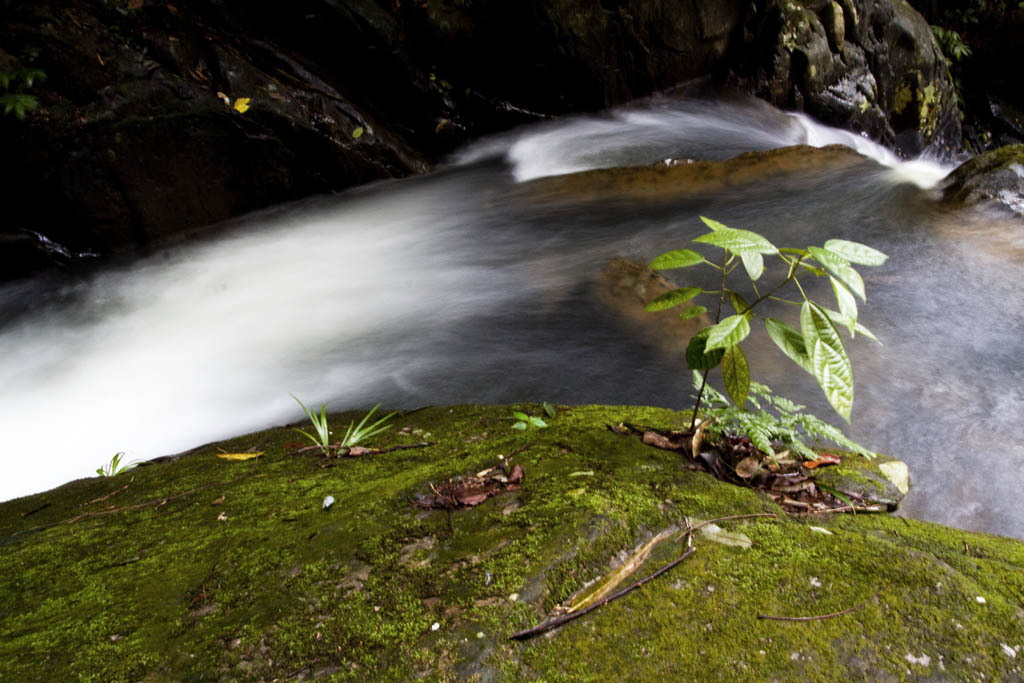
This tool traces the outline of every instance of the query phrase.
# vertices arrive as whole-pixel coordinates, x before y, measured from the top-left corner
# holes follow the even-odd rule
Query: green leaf
[[[869,266],[879,266],[885,263],[888,257],[884,253],[860,243],[845,240],[831,239],[824,244],[825,249],[838,255],[849,262]]]
[[[834,278],[830,276],[830,280],[835,294],[839,311],[839,322],[830,316],[833,321],[845,326],[850,330],[851,336],[855,336],[855,331],[858,312],[856,300],[847,288]]]
[[[844,258],[830,251],[817,247],[812,246],[807,249],[816,260],[824,266],[828,271],[834,275],[854,293],[858,295],[862,300],[866,302],[866,295],[863,281],[859,274],[854,270]]]
[[[666,252],[660,255],[651,262],[650,267],[656,270],[661,270],[688,267],[704,262],[703,256],[697,252],[685,249]]]
[[[711,369],[718,366],[724,354],[724,350],[719,349],[707,351],[706,346],[706,342],[712,327],[707,327],[702,330],[692,337],[687,347],[685,354],[687,365],[691,370],[702,370]]]
[[[556,417],[556,413],[555,409],[551,403],[545,401],[543,404],[543,409],[545,413],[548,417],[552,419]]]
[[[673,290],[656,298],[645,306],[645,311],[659,311],[668,309],[680,305],[689,301],[702,292],[702,289],[698,287],[685,287]]]
[[[773,254],[778,253],[778,249],[767,240],[756,233],[744,230],[729,228],[723,227],[694,239],[694,241],[720,247],[739,255],[745,252],[756,252],[760,254]]]
[[[872,340],[882,346],[882,343],[869,329],[859,322],[854,325],[854,330],[856,334],[860,334]],[[831,309],[822,307],[829,319],[836,325],[846,326],[846,322],[840,313]]]
[[[724,349],[739,343],[749,335],[750,327],[746,316],[734,315],[728,317],[711,327],[706,344],[705,352],[717,349]]]
[[[750,377],[749,366],[745,354],[738,345],[734,345],[725,350],[722,360],[722,371],[724,384],[729,397],[737,407],[742,408],[746,401],[750,386]]]
[[[351,135],[353,139],[358,139],[362,137],[365,132],[364,127],[357,127],[352,131]]]
[[[825,311],[820,306],[805,300],[801,312],[801,329],[811,360],[812,372],[833,408],[849,423],[853,399],[853,378],[852,367],[839,334]]]
[[[527,425],[524,421],[520,421],[518,422],[517,422],[512,425],[512,429],[518,430],[522,431],[527,429]]]
[[[760,277],[764,270],[764,262],[761,253],[751,250],[744,250],[739,253],[749,277],[752,281],[756,281]]]
[[[542,418],[538,417],[530,417],[529,422],[534,426],[540,428],[547,428],[548,426],[546,422]]]
[[[741,314],[747,311],[750,307],[748,303],[742,295],[732,290],[727,290],[730,301],[737,314]]]
[[[678,315],[680,319],[689,319],[698,316],[707,312],[707,308],[702,305],[697,305],[686,309]]]
[[[529,416],[525,413],[518,411],[513,411],[513,416],[517,419],[523,421],[529,420]]]
[[[788,357],[809,374],[813,374],[811,362],[806,346],[804,338],[799,331],[782,321],[769,318],[765,324],[769,336],[782,351]]]

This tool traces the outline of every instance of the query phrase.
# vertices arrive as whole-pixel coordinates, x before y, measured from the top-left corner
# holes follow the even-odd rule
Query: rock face
[[[392,428],[367,445],[384,447],[430,440],[432,446],[327,460],[294,450],[295,433],[284,427],[205,447],[109,478],[96,477],[0,505],[0,677],[4,680],[254,680],[324,678],[335,680],[622,681],[699,680],[1020,680],[1024,644],[1024,546],[1019,542],[881,514],[787,517],[770,500],[745,487],[728,485],[689,469],[681,456],[607,429],[620,422],[668,427],[688,422],[689,414],[639,407],[560,406],[548,429],[519,432],[510,427],[512,409],[542,415],[540,405],[432,407],[394,418]],[[578,607],[647,577],[687,551],[686,526],[715,520],[692,535],[693,555],[636,590],[542,637],[514,642],[509,635],[537,624],[567,605]],[[459,477],[499,467],[503,461],[524,478],[469,508],[427,509]],[[826,617],[810,624],[759,617]],[[231,460],[219,456],[259,451],[259,459]],[[334,425],[360,417],[334,415]]]
[[[945,179],[942,190],[944,200],[951,203],[970,204],[993,202],[1000,204],[1020,215],[1024,215],[1024,144],[1008,146],[979,155],[962,164]]]
[[[905,0],[879,1],[870,0],[813,0],[799,3],[788,0],[761,0],[758,12],[747,19],[736,67],[738,81],[747,89],[782,108],[801,109],[828,124],[860,132],[914,155],[929,145],[947,151],[959,149],[960,130],[953,88],[943,56],[926,21]]]
[[[977,152],[1006,145],[1024,143],[1024,72],[1016,66],[1020,63],[1020,47],[1024,38],[1024,6],[1012,0],[990,0],[986,2],[971,0],[923,0],[914,3],[930,23],[940,28],[951,71],[957,80],[963,103],[965,145]]]
[[[0,116],[0,142],[17,170],[4,184],[4,232],[35,231],[71,254],[140,246],[265,206],[316,193],[424,171],[458,145],[483,134],[552,115],[603,108],[705,75],[750,90],[783,107],[804,109],[827,122],[859,130],[910,151],[957,138],[946,70],[926,24],[903,0],[875,0],[682,3],[670,0],[552,1],[436,0],[429,2],[310,0],[294,3],[122,0],[101,3],[41,1],[6,3],[0,30],[0,73],[11,75],[41,69],[47,79],[7,83],[8,92],[34,96],[41,105],[22,119]],[[47,252],[42,242],[9,236],[0,243],[22,265]]]

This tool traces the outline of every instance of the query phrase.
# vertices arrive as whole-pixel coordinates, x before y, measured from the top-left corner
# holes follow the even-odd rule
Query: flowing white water
[[[925,189],[947,170],[928,161],[905,165],[867,140],[753,103],[655,101],[603,117],[573,118],[485,140],[462,153],[456,166],[433,175],[307,202],[251,217],[217,236],[133,263],[104,269],[83,280],[42,279],[0,288],[0,422],[6,475],[0,485],[0,499],[32,493],[93,472],[119,450],[131,458],[148,458],[302,417],[290,394],[333,409],[466,402],[554,401],[686,405],[690,391],[680,357],[601,307],[593,293],[595,274],[615,256],[645,259],[683,245],[702,231],[698,213],[762,232],[779,244],[816,244],[831,236],[860,240],[891,253],[885,268],[864,270],[869,299],[861,318],[886,344],[882,349],[860,338],[850,345],[857,381],[852,435],[869,446],[910,462],[916,488],[906,502],[909,515],[1024,537],[1024,512],[1012,503],[1024,473],[1024,453],[1017,424],[1024,414],[1021,326],[1024,308],[1014,294],[1023,259],[1005,230],[979,240],[956,230],[963,217],[943,215]],[[852,167],[811,169],[797,180],[769,177],[737,187],[682,194],[678,200],[542,198],[516,181],[587,169],[674,159],[719,159],[793,143],[838,144],[856,146],[873,159]],[[750,354],[753,374],[828,415],[813,380],[792,368],[760,333]]]

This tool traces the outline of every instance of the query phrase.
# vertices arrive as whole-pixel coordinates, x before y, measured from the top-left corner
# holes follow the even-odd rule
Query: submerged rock
[[[843,515],[790,519],[760,494],[690,470],[678,455],[611,432],[608,423],[681,425],[689,415],[650,407],[560,406],[548,429],[522,433],[510,428],[510,407],[457,406],[424,409],[395,418],[405,428],[382,433],[378,447],[408,444],[415,429],[434,433],[437,445],[370,456],[329,460],[295,453],[294,433],[283,427],[208,446],[115,476],[80,480],[55,490],[0,504],[0,592],[5,610],[0,627],[0,677],[5,680],[288,679],[331,675],[335,680],[621,680],[624,671],[637,680],[723,679],[776,680],[900,679],[912,673],[938,678],[1012,680],[1020,675],[1019,651],[1024,645],[1024,546],[1021,542],[883,515]],[[415,495],[451,478],[493,467],[500,457],[526,470],[521,490],[496,495],[472,508],[426,511],[410,504]],[[709,522],[692,540],[694,555],[630,593],[540,638],[513,643],[508,636],[586,600],[598,588],[609,596],[679,557],[687,549],[686,526]],[[264,451],[258,461],[226,461],[217,452]],[[338,499],[329,515],[320,509],[328,490]],[[809,625],[770,617],[824,617]],[[537,413],[541,406],[516,405],[514,409]],[[730,521],[724,516],[777,514]]]

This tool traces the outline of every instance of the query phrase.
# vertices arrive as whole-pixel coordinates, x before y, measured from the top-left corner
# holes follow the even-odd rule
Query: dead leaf
[[[259,457],[264,453],[263,452],[249,453],[218,453],[216,454],[219,458],[231,461],[243,461]]]
[[[736,474],[744,479],[748,479],[754,476],[760,469],[760,460],[755,456],[748,456],[740,461],[735,468]]]
[[[226,513],[222,512],[217,516],[217,521],[222,521],[220,522],[226,521],[228,520],[228,516]]]
[[[226,497],[227,496],[223,495],[213,501],[211,505],[215,506],[218,505],[222,504],[225,500]]]
[[[661,449],[678,451],[683,447],[683,443],[674,441],[667,437],[657,432],[651,431],[645,431],[641,440],[645,444],[650,445]]]
[[[816,460],[803,462],[803,466],[808,469],[813,469],[819,466],[828,465],[836,465],[841,464],[842,461],[840,457],[829,453],[821,453]]]
[[[515,484],[519,483],[523,480],[524,474],[523,469],[520,464],[515,464],[508,478],[508,484]]]
[[[459,503],[467,507],[473,507],[485,501],[488,497],[488,493],[477,493],[475,494],[461,494],[456,496]]]
[[[245,113],[250,107],[251,98],[246,97],[237,98],[233,108],[240,113]]]
[[[348,449],[348,456],[353,457],[358,457],[367,455],[372,453],[371,449],[361,446],[353,446]]]

